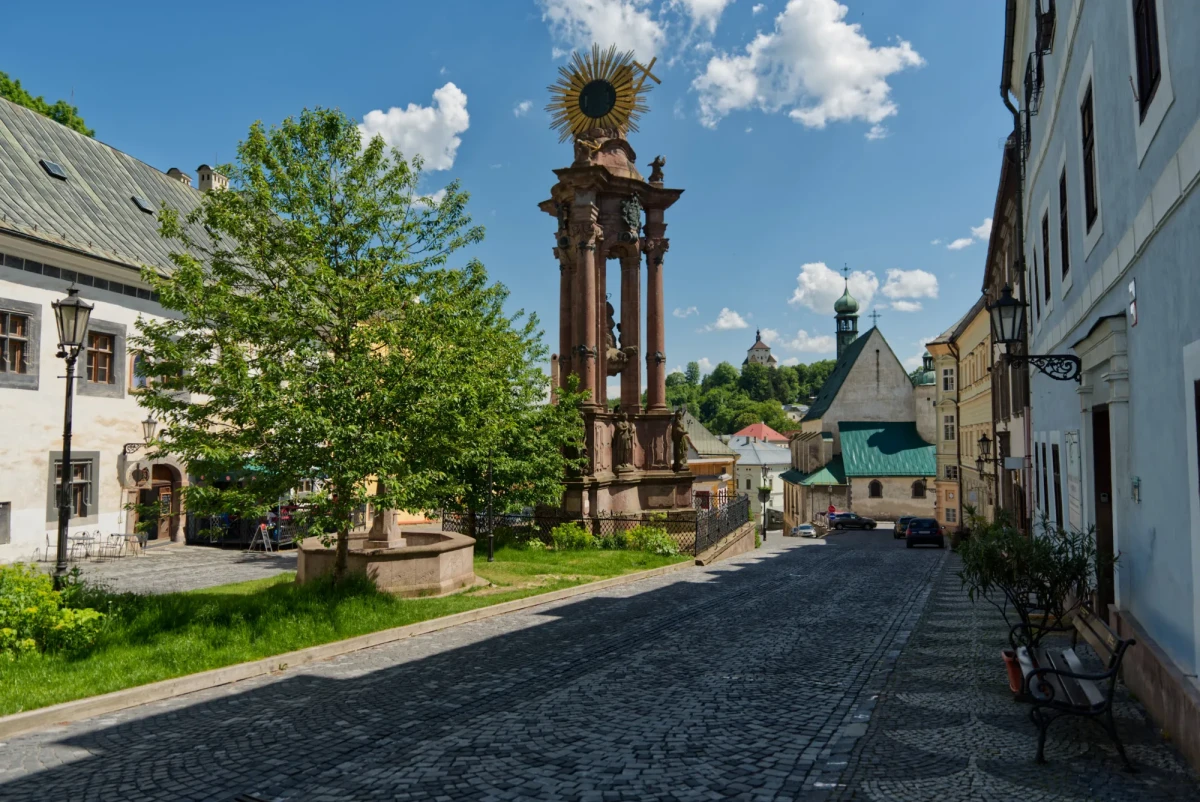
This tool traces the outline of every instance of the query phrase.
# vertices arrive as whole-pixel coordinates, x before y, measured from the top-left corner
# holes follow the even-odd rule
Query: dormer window
[[[140,210],[148,214],[154,214],[155,210],[152,204],[147,200],[139,196],[135,195],[130,198]]]

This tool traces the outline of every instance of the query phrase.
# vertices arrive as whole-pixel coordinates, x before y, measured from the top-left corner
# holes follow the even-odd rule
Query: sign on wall
[[[1064,436],[1066,445],[1067,471],[1068,525],[1075,530],[1081,530],[1083,526],[1082,514],[1080,433],[1076,430],[1066,432]]]

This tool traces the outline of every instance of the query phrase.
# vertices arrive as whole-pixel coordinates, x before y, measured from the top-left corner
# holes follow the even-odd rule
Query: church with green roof
[[[844,294],[834,304],[838,361],[790,441],[791,467],[784,475],[784,531],[799,523],[821,522],[829,506],[886,522],[906,515],[935,516],[935,496],[931,484],[936,474],[934,384],[921,370],[910,376],[876,326],[859,335],[858,328],[859,303],[850,293],[847,282]]]

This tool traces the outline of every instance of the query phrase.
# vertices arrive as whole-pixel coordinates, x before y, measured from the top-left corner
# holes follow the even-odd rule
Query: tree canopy
[[[751,363],[743,365],[740,372],[731,363],[723,362],[701,379],[699,363],[689,362],[684,372],[676,371],[666,377],[668,403],[675,407],[684,406],[715,434],[730,434],[753,423],[763,422],[780,432],[798,429],[798,424],[787,417],[782,404],[808,404],[832,371],[835,360],[823,360],[807,365],[769,367]]]
[[[95,131],[87,127],[77,108],[66,101],[61,99],[52,104],[48,103],[42,96],[35,97],[22,87],[21,82],[11,78],[4,72],[0,70],[0,97],[30,109],[74,130],[89,137],[94,137]]]
[[[433,510],[448,501],[476,505],[485,497],[487,468],[508,504],[557,503],[583,434],[577,395],[567,391],[557,405],[548,403],[548,379],[539,367],[547,357],[535,316],[504,313],[507,289],[490,281],[478,260],[451,267],[451,256],[484,236],[465,211],[468,197],[454,181],[437,203],[419,193],[422,161],[389,150],[378,136],[364,146],[355,122],[336,110],[307,110],[269,130],[257,122],[238,148],[237,163],[220,168],[230,177],[230,190],[207,193],[185,225],[171,209],[161,213],[162,234],[178,243],[170,273],[144,273],[177,319],[145,320],[132,344],[142,355],[145,375],[171,377],[151,382],[141,401],[162,420],[161,448],[184,459],[197,475],[257,465],[256,479],[241,488],[193,487],[187,501],[194,512],[267,503],[307,479],[318,486],[304,519],[315,534],[337,543],[336,575],[342,574],[354,511],[369,502],[381,509]],[[209,236],[192,238],[198,223]]]

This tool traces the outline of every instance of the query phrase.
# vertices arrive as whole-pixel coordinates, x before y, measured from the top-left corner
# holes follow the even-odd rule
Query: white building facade
[[[142,421],[148,414],[137,404],[136,391],[146,380],[139,375],[130,345],[140,318],[164,314],[140,272],[143,265],[165,268],[170,245],[159,237],[155,212],[164,204],[185,213],[198,205],[201,196],[184,173],[168,175],[22,107],[0,99],[0,562],[56,557],[58,478],[60,474],[66,385],[52,303],[63,298],[72,286],[93,308],[89,330],[77,361],[73,421],[70,533],[132,534],[137,517],[129,505],[152,505],[161,513],[149,539],[181,540],[186,520],[179,493],[189,480],[185,466],[170,458],[151,461],[144,458]]]
[[[1005,82],[1017,99],[1022,125],[1024,278],[1031,354],[1074,354],[1082,361],[1082,382],[1058,381],[1034,369],[1029,376],[1033,516],[1074,530],[1094,527],[1099,549],[1120,556],[1114,573],[1102,578],[1097,611],[1138,643],[1125,660],[1124,679],[1193,762],[1200,761],[1200,530],[1200,273],[1195,265],[1200,246],[1200,51],[1200,4],[1170,0],[1087,1],[1008,0],[1006,24]]]

